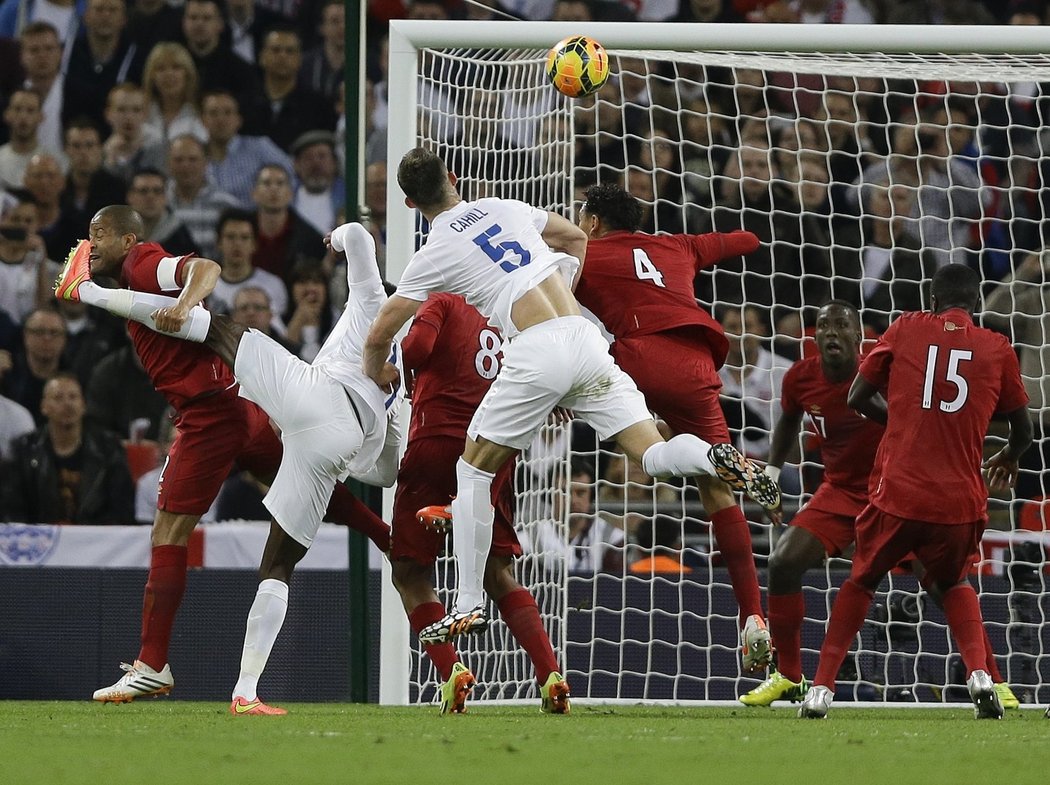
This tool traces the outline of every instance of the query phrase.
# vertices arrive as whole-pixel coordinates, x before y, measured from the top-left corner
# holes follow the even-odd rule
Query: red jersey
[[[782,388],[782,409],[785,414],[808,416],[817,435],[825,468],[824,481],[858,495],[866,496],[869,478],[878,446],[883,434],[883,426],[863,417],[848,406],[847,397],[853,378],[834,383],[825,376],[820,356],[800,360],[793,364],[784,377]]]
[[[137,354],[158,392],[162,393],[176,410],[180,410],[189,400],[219,392],[236,384],[232,372],[213,351],[203,344],[190,342],[158,333],[137,322],[129,321],[128,328]],[[182,289],[184,264],[194,255],[170,256],[158,243],[144,242],[134,246],[125,259],[120,276],[121,285],[132,290],[176,297]]]
[[[408,334],[401,343],[404,371],[414,373],[409,441],[430,436],[451,436],[462,439],[479,404],[500,370],[502,341],[499,332],[489,326],[484,317],[460,296],[446,293],[432,293],[418,311]]]
[[[986,520],[987,491],[981,472],[983,441],[993,414],[1014,412],[1028,403],[1015,352],[1004,336],[974,325],[971,315],[962,309],[950,309],[941,313],[906,313],[896,320],[862,362],[858,373],[871,384],[884,390],[889,412],[887,428],[876,457],[876,467],[871,480],[871,503],[878,508],[899,518],[948,524]]]
[[[586,258],[575,294],[580,303],[597,316],[616,339],[661,332],[681,327],[698,327],[703,340],[709,345],[717,369],[723,364],[728,350],[728,343],[720,324],[698,306],[694,292],[694,280],[698,272],[726,258],[740,255],[757,247],[757,238],[746,232],[705,234],[651,235],[637,232],[617,231],[588,241]]]

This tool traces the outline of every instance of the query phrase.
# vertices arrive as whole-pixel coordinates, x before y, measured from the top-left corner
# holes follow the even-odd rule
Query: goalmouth
[[[516,198],[574,219],[582,188],[597,181],[619,181],[645,203],[647,231],[694,232],[744,225],[762,238],[761,260],[698,277],[697,296],[716,312],[757,304],[765,323],[762,346],[797,358],[816,307],[832,296],[855,301],[874,336],[900,311],[922,308],[929,274],[948,260],[973,264],[985,277],[985,323],[1007,333],[1022,354],[1032,353],[1026,383],[1044,378],[1042,313],[1010,318],[1049,278],[1022,278],[1023,264],[1043,249],[1050,199],[1044,204],[1042,177],[1050,177],[1040,82],[1050,82],[1050,47],[1043,27],[989,27],[635,23],[396,21],[389,26],[387,278],[395,283],[424,237],[419,218],[404,205],[395,174],[402,155],[420,143],[437,150],[457,175],[465,199],[488,195]],[[633,476],[619,453],[559,426],[549,426],[520,461],[516,488],[518,533],[528,546],[545,526],[567,537],[568,517],[560,475],[574,458],[586,458],[600,467],[592,491],[596,513],[627,531],[626,561],[639,551],[633,535],[659,515],[677,522],[690,575],[580,574],[557,555],[532,548],[518,563],[518,579],[534,594],[576,700],[618,703],[731,703],[758,682],[739,668],[735,603],[708,523],[690,490]],[[1050,701],[1050,595],[1047,576],[1050,541],[1040,501],[990,500],[991,523],[973,572],[999,668],[1024,704]],[[857,705],[947,705],[968,700],[958,661],[942,615],[908,575],[892,575],[879,593],[840,678],[839,706],[847,691]],[[383,583],[380,703],[432,702],[439,681],[409,631],[385,563]],[[488,633],[456,644],[479,680],[476,698],[500,703],[538,700],[530,665],[498,619]],[[542,65],[548,48],[570,34],[592,36],[609,51],[613,74],[597,95],[572,101],[548,85]],[[812,675],[834,593],[847,574],[848,562],[835,558],[806,577],[803,670]],[[727,419],[740,422],[738,447],[760,452],[779,411],[777,398],[744,385],[726,397]],[[794,509],[808,498],[820,469],[812,435],[802,435],[786,498]],[[1030,499],[1045,495],[1042,435],[1022,473],[1023,491]],[[748,507],[760,576],[779,533]],[[450,557],[441,557],[437,570],[440,595],[447,605],[455,576]],[[1037,419],[1047,412],[1040,399],[1032,405]]]

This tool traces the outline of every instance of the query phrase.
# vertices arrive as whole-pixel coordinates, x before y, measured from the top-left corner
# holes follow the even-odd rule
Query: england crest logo
[[[0,563],[11,565],[33,565],[44,564],[58,543],[61,527],[53,525],[0,524]]]

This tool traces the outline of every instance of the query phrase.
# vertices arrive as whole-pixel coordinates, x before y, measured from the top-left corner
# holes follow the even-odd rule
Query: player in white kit
[[[488,622],[481,584],[491,542],[493,519],[489,488],[495,472],[512,454],[526,447],[555,406],[569,409],[593,427],[601,440],[612,438],[652,476],[718,475],[768,509],[777,509],[781,495],[775,482],[728,444],[711,445],[690,434],[678,435],[665,443],[634,382],[614,364],[600,331],[582,315],[572,291],[586,248],[586,235],[568,220],[518,201],[493,198],[464,203],[455,188],[456,179],[434,153],[419,147],[403,156],[397,176],[408,206],[418,208],[431,224],[426,245],[414,254],[399,283],[397,293],[384,304],[369,333],[364,352],[364,371],[382,387],[398,383],[399,371],[385,359],[391,339],[431,293],[438,290],[460,294],[502,332],[505,339],[503,369],[481,403],[469,427],[464,453],[457,465],[457,496],[452,503],[453,545],[460,580],[453,610],[419,634],[425,644],[484,629]]]

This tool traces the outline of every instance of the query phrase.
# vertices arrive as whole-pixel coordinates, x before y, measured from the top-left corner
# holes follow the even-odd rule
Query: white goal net
[[[1038,431],[1015,496],[992,499],[990,526],[973,573],[1000,670],[1024,703],[1050,700],[1050,644],[1045,464],[1050,296],[1049,200],[1050,132],[1045,132],[1050,62],[1036,28],[919,28],[737,25],[715,26],[594,24],[583,31],[554,23],[401,23],[391,25],[388,276],[393,281],[423,238],[418,219],[403,206],[393,175],[402,154],[419,143],[437,150],[459,177],[463,197],[511,196],[574,218],[582,190],[596,182],[621,183],[645,203],[645,231],[677,233],[748,228],[763,241],[758,253],[700,273],[696,297],[726,322],[734,348],[723,372],[725,416],[738,446],[761,460],[779,411],[779,382],[789,363],[814,349],[809,338],[816,308],[833,296],[855,302],[873,339],[898,312],[923,308],[932,271],[949,260],[973,265],[983,275],[985,324],[1006,333],[1018,349]],[[651,480],[584,427],[550,427],[518,465],[517,526],[530,552],[520,563],[519,580],[534,592],[576,699],[677,702],[731,700],[757,684],[739,668],[736,603],[695,489]],[[910,575],[893,575],[883,584],[839,681],[859,701],[933,702],[966,700],[962,669],[941,614]],[[487,635],[463,643],[464,659],[479,678],[481,699],[535,699],[531,665],[499,622]],[[605,44],[614,74],[596,96],[573,101],[560,95],[547,82],[542,68],[548,45],[581,31]],[[392,635],[382,650],[388,702],[432,700],[438,679],[419,649]],[[812,676],[835,589],[848,575],[848,561],[834,559],[805,578],[804,672]],[[821,481],[820,455],[804,433],[796,457],[783,475],[788,507],[796,510]],[[652,543],[681,547],[682,574],[636,570]],[[779,534],[747,507],[763,589],[766,559]],[[594,476],[577,480],[576,497],[591,496],[589,513],[574,515],[566,467],[590,464]],[[439,562],[439,584],[451,587],[455,570],[447,558]],[[384,633],[402,621],[384,616]]]

